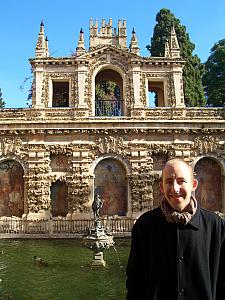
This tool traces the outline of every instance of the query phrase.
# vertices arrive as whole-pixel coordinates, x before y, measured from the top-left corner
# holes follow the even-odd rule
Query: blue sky
[[[26,100],[30,83],[25,83],[23,91],[19,90],[25,78],[30,76],[30,68],[28,59],[34,57],[34,53],[41,20],[43,19],[45,27],[45,33],[49,40],[49,49],[54,57],[70,56],[72,51],[76,49],[80,28],[82,27],[84,31],[86,49],[89,45],[89,18],[98,19],[100,24],[103,17],[108,22],[109,18],[113,18],[113,26],[117,27],[118,19],[126,19],[127,23],[127,30],[128,38],[127,43],[129,46],[132,29],[135,28],[141,51],[141,55],[146,56],[150,55],[144,47],[149,44],[152,36],[154,27],[156,23],[155,18],[158,11],[162,8],[168,8],[176,17],[180,19],[182,25],[185,25],[191,40],[196,45],[195,52],[200,58],[202,62],[206,61],[210,53],[210,50],[214,43],[221,39],[225,38],[225,0],[219,0],[215,1],[209,0],[190,0],[186,1],[178,0],[117,0],[110,1],[104,0],[88,0],[84,1],[72,0],[10,0],[1,2],[0,35],[0,87],[3,94],[3,98],[6,103],[6,107],[26,107]]]

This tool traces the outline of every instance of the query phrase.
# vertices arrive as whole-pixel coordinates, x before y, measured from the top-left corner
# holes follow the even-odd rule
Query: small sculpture
[[[94,198],[94,200],[92,204],[92,209],[94,214],[94,218],[95,220],[100,219],[100,209],[102,208],[104,200],[102,199],[101,198],[99,194],[96,194]]]

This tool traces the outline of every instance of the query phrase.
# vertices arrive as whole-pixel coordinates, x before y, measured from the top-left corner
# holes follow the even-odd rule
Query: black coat
[[[132,231],[132,240],[130,254],[127,267],[127,299],[138,300],[146,299],[153,300],[179,299],[186,300],[225,300],[225,223],[220,217],[213,213],[200,208],[198,208],[195,214],[187,225],[176,224],[167,222],[160,208],[142,214],[135,224]]]

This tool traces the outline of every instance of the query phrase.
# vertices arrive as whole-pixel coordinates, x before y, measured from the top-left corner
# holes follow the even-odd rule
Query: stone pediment
[[[103,54],[112,54],[119,55],[122,57],[130,58],[141,59],[141,57],[131,52],[126,48],[118,47],[110,45],[100,45],[100,46],[90,49],[88,53],[87,51],[86,53],[81,55],[78,57],[77,58],[78,60],[82,59],[90,59],[90,58],[95,56],[97,57],[102,55]]]
[[[58,65],[59,64],[68,65],[80,63],[88,62],[92,59],[95,59],[105,54],[105,55],[109,54],[110,55],[120,56],[122,58],[129,60],[141,61],[142,59],[141,57],[131,52],[126,48],[122,48],[110,45],[100,45],[99,47],[95,47],[91,49],[87,52],[78,56],[75,55],[70,57],[56,57],[34,58],[29,60],[31,64],[35,63],[42,64]]]
[[[181,58],[175,58],[177,59],[165,57],[143,57],[132,52],[130,52],[128,48],[124,48],[111,45],[99,45],[98,47],[94,47],[84,54],[83,54],[78,57],[76,57],[76,61],[86,61],[84,60],[90,61],[91,58],[96,59],[105,54],[106,55],[119,56],[124,59],[132,63],[138,63],[154,65],[159,65],[178,64],[184,65],[185,61]]]

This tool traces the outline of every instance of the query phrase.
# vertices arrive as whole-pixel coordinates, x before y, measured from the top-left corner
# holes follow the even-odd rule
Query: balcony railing
[[[111,100],[104,100],[100,99],[102,100],[95,100],[95,116],[113,116],[111,117],[118,116],[122,116],[124,115],[123,106],[123,100],[119,100],[115,99]]]

